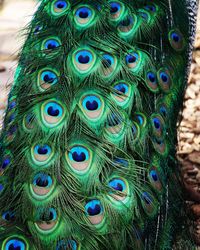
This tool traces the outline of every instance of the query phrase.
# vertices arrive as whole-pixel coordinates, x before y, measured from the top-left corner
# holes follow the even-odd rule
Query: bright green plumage
[[[192,2],[163,0],[157,1],[140,0],[134,1],[125,0],[117,1],[80,1],[42,0],[28,31],[28,37],[22,50],[14,84],[10,93],[4,126],[1,136],[0,197],[0,238],[1,250],[45,250],[78,249],[82,250],[103,249],[171,249],[182,224],[184,212],[178,175],[178,165],[175,158],[176,132],[176,124],[186,83],[186,78],[193,27],[191,12]]]

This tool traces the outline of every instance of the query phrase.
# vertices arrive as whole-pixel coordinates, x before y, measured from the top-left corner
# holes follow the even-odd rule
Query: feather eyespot
[[[90,50],[82,49],[84,50],[79,50],[73,54],[73,64],[75,68],[78,73],[83,74],[85,74],[89,72],[93,67],[95,63],[96,59],[96,55]]]
[[[108,115],[107,124],[106,129],[107,133],[114,135],[118,137],[123,133],[124,124],[123,122],[124,118],[121,117],[120,114],[119,114],[112,113]]]
[[[11,125],[12,121],[13,123],[16,117],[16,113],[13,113],[9,115],[7,119],[9,125],[10,123]]]
[[[104,108],[104,103],[102,99],[99,96],[91,94],[84,96],[81,100],[81,106],[82,110],[87,117],[88,118],[92,120],[96,120],[101,118]]]
[[[165,140],[161,138],[155,138],[157,137],[153,138],[153,145],[156,151],[162,155],[166,156],[165,155],[167,154],[168,150],[168,146]]]
[[[153,114],[151,117],[151,124],[153,132],[153,135],[158,138],[159,137],[163,136],[164,134],[165,136],[165,123],[161,116],[159,115]]]
[[[131,71],[136,72],[140,66],[141,58],[139,53],[137,52],[130,52],[130,53],[126,55],[125,60],[127,66]]]
[[[71,240],[72,239],[68,240],[63,240],[59,241],[57,245],[56,250],[64,250],[62,249],[69,250],[78,250],[78,246],[79,247],[77,242],[75,240]]]
[[[2,214],[2,219],[5,221],[9,222],[13,222],[15,219],[15,213],[11,211],[7,211]]]
[[[155,189],[159,191],[163,190],[162,189],[162,184],[159,177],[159,174],[155,167],[152,167],[149,172],[149,178],[151,183],[154,188]]]
[[[7,169],[11,166],[11,157],[12,159],[11,153],[9,153],[10,151],[7,152],[7,151],[6,151],[7,153],[5,155],[2,160],[0,167],[0,177],[6,170]]]
[[[11,143],[14,139],[16,135],[18,129],[17,125],[12,125],[8,128],[8,132],[7,130],[5,141],[6,139],[6,144],[7,144]]]
[[[135,27],[137,23],[137,18],[134,14],[133,16],[129,16],[127,17],[119,23],[118,28],[118,32],[119,30],[120,35],[125,36],[125,37],[131,35],[134,30]]]
[[[31,151],[32,157],[34,161],[37,165],[46,165],[52,158],[54,153],[52,149],[49,145],[45,144],[38,144],[33,147],[32,147]]]
[[[149,23],[151,19],[151,15],[145,10],[144,9],[140,9],[139,8],[138,13],[140,17],[144,22]]]
[[[7,241],[6,239],[4,243],[3,241],[2,250],[28,250],[28,246],[26,242],[21,239],[17,237],[11,237],[13,238],[9,238]]]
[[[102,57],[102,71],[104,76],[107,77],[112,75],[112,72],[113,74],[117,66],[117,59],[113,56],[109,54],[103,54]]]
[[[139,126],[140,128],[144,128],[145,127],[147,123],[147,119],[145,115],[141,113],[135,113],[134,120]]]
[[[172,80],[168,69],[166,68],[162,68],[158,71],[157,75],[158,79],[158,82],[161,88],[164,92],[168,92],[170,89],[172,84]]]
[[[9,111],[15,109],[17,105],[17,102],[15,98],[13,99],[11,99],[8,104],[8,109]]]
[[[148,5],[147,5],[143,8],[146,10],[152,13],[155,13],[157,10],[156,6],[154,4],[150,4]]]
[[[113,86],[115,93],[112,93],[112,96],[115,101],[117,104],[118,105],[124,108],[127,108],[127,105],[128,107],[131,100],[131,86],[127,82],[121,81],[116,83]]]
[[[109,3],[110,7],[110,16],[111,20],[116,21],[120,20],[124,14],[125,8],[123,4],[119,2],[116,1],[115,3],[114,1]]]
[[[146,78],[146,84],[149,89],[153,92],[155,92],[159,91],[158,86],[157,76],[156,73],[152,72],[154,71],[149,71],[148,73],[147,71]]]
[[[183,36],[180,31],[174,29],[170,31],[168,37],[171,47],[175,50],[179,52],[180,51],[182,51],[185,47],[185,40]]]
[[[131,133],[130,138],[131,142],[133,142],[137,141],[140,135],[140,128],[136,122],[133,122],[131,128]]]
[[[92,159],[92,155],[90,151],[85,147],[81,145],[76,145],[72,147],[71,148],[66,154],[66,158],[69,164],[72,169],[73,170],[74,170],[79,174],[84,173],[89,169]]]
[[[2,193],[4,189],[4,185],[0,183],[0,195]]]
[[[128,161],[122,158],[117,157],[114,159],[114,163],[121,166],[122,164],[122,166],[127,168],[129,165]]]
[[[86,215],[90,221],[93,225],[99,225],[103,220],[104,214],[103,216],[104,210],[103,212],[103,207],[100,201],[96,199],[89,201],[85,206],[85,211]]]
[[[141,198],[143,208],[148,215],[150,215],[150,216],[155,214],[157,208],[156,204],[155,199],[153,196],[153,195],[146,191],[144,191],[143,193],[142,191]]]
[[[55,0],[51,5],[51,14],[56,17],[59,17],[63,15],[69,10],[70,4],[69,5],[68,1],[62,0]]]
[[[42,211],[41,211],[38,217],[38,221],[34,224],[36,224],[36,228],[39,229],[40,232],[46,233],[50,233],[55,229],[58,222],[58,216],[56,210],[53,208],[49,208]]]
[[[51,39],[46,39],[42,44],[42,48],[40,49],[45,50],[54,50],[60,46],[61,46],[61,43],[59,39],[57,38],[52,37]]]
[[[40,33],[40,32],[43,28],[43,26],[42,25],[38,25],[34,28],[33,32],[35,36],[36,35]]]
[[[49,89],[52,86],[57,83],[58,83],[58,73],[55,71],[51,69],[45,69],[41,71],[40,71],[38,75],[38,87],[42,89],[43,90]]]
[[[33,179],[33,183],[31,185],[31,190],[35,196],[36,195],[39,198],[43,198],[47,196],[52,190],[53,185],[53,181],[50,175],[44,174],[45,173],[40,173],[36,175],[35,175]]]
[[[34,114],[30,113],[26,115],[25,114],[23,121],[24,128],[29,131],[30,129],[31,131],[34,127],[35,118]]]
[[[74,15],[74,19],[77,25],[82,28],[83,27],[88,27],[92,25],[94,20],[95,14],[94,10],[88,6],[83,6],[79,7],[75,10]]]
[[[41,108],[42,120],[45,126],[49,128],[53,128],[58,126],[63,120],[65,116],[65,111],[61,104],[56,101],[52,100],[53,101],[48,101],[42,104]]]
[[[109,181],[108,186],[112,189],[118,192],[120,192],[119,194],[115,192],[109,192],[109,195],[113,198],[118,201],[124,201],[127,196],[128,190],[127,184],[123,179],[119,178],[114,178]]]

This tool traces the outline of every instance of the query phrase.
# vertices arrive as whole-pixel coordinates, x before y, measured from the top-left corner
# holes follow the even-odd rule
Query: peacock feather
[[[27,39],[20,53],[20,58],[13,86],[9,95],[0,144],[0,250],[54,250],[71,249],[76,250],[171,249],[184,224],[185,214],[181,192],[178,165],[176,158],[176,125],[187,80],[187,76],[195,27],[195,12],[197,4],[195,0],[138,0],[134,1],[124,0],[117,1],[107,0],[42,0],[34,17],[27,30]]]

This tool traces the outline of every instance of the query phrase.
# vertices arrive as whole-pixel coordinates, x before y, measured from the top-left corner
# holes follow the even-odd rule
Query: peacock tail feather
[[[93,0],[42,0],[40,5],[27,31],[27,39],[22,49],[14,83],[8,98],[8,106],[1,135],[0,196],[0,250],[54,250],[71,249],[75,250],[132,249],[171,249],[182,227],[185,216],[179,178],[178,164],[176,160],[176,126],[186,84],[195,27],[195,14],[197,1],[193,0],[139,0],[133,1]]]

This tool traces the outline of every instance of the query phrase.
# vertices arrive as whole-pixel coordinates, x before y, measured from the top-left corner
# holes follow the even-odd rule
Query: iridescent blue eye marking
[[[150,197],[149,193],[145,192],[143,192],[141,196],[143,200],[144,200],[147,205],[150,205],[152,202],[153,201],[151,195]]]
[[[43,155],[47,155],[51,154],[52,150],[51,149],[48,145],[36,145],[34,148],[34,153],[36,154]]]
[[[90,8],[86,7],[82,7],[78,9],[77,10],[75,13],[76,16],[83,19],[88,18],[90,18],[92,16],[92,12]]]
[[[93,58],[93,56],[91,52],[86,50],[81,50],[83,51],[79,51],[76,55],[75,58],[76,62],[80,63],[81,64],[88,64],[92,62]]]
[[[114,89],[117,90],[119,92],[121,92],[123,94],[127,94],[129,89],[127,85],[123,83],[120,83],[116,85],[115,84]]]
[[[85,148],[81,146],[74,146],[76,147],[72,147],[68,155],[70,160],[72,161],[79,162],[83,162],[89,160],[89,151]]]
[[[147,5],[143,8],[146,9],[148,11],[152,12],[156,12],[156,8],[153,4],[151,5]]]
[[[58,104],[54,102],[50,102],[45,105],[45,110],[44,108],[45,113],[49,115],[49,116],[56,117],[62,117],[63,113],[63,111],[62,107]]]
[[[95,199],[96,200],[92,200],[88,202],[85,206],[85,211],[87,215],[91,216],[95,216],[103,213],[103,208],[100,201]]]
[[[2,216],[3,220],[8,221],[9,222],[14,220],[15,218],[15,213],[10,211],[5,211],[7,212],[4,212]]]
[[[40,33],[40,32],[43,28],[43,26],[39,25],[37,25],[34,30],[34,35],[36,35]]]
[[[116,179],[112,179],[109,183],[109,187],[111,187],[111,188],[116,190],[117,191],[124,192],[126,189],[126,185],[124,181],[120,179],[114,178]]]
[[[114,57],[108,54],[104,54],[103,57],[103,58],[102,62],[105,68],[108,68],[114,65],[115,62]]]
[[[33,184],[34,186],[45,187],[51,187],[53,183],[52,178],[48,175],[40,173],[38,174],[34,177]]]
[[[118,164],[125,166],[123,167],[128,167],[128,161],[121,158],[115,158],[114,161]]]
[[[127,55],[126,58],[126,62],[127,64],[136,63],[138,61],[139,57],[138,53],[134,52],[132,53]]]
[[[151,170],[150,173],[150,175],[153,180],[154,182],[155,180],[155,182],[159,180],[159,178],[157,172],[155,170]]]
[[[54,84],[58,82],[58,78],[56,74],[54,72],[50,71],[43,71],[41,75],[41,80],[46,83],[54,85],[52,84]]]
[[[68,240],[64,241],[66,240],[63,240],[59,241],[57,245],[56,250],[61,250],[65,249],[66,250],[70,249],[72,250],[76,250],[78,249],[78,245],[75,240]]]
[[[119,3],[115,2],[111,2],[110,5],[110,12],[111,14],[115,14],[121,10],[121,5]]]
[[[60,46],[60,43],[55,39],[49,39],[51,40],[47,40],[44,44],[44,48],[47,50],[51,50],[56,48]]]
[[[0,184],[0,194],[2,192],[4,188],[3,184]]]
[[[152,72],[148,72],[147,75],[147,77],[151,83],[156,83],[156,75]]]
[[[84,109],[90,111],[95,111],[100,109],[102,104],[100,99],[97,96],[93,95],[89,95],[87,96],[83,99],[82,104]]]
[[[161,80],[162,78],[163,83],[167,83],[169,79],[169,77],[165,72],[161,72],[160,75]]]
[[[55,221],[57,218],[57,213],[55,209],[53,208],[49,208],[48,211],[44,211],[44,213],[40,214],[40,216],[39,220],[46,222]]]
[[[68,6],[67,2],[65,1],[59,0],[54,3],[55,8],[62,10],[65,10]]]
[[[5,250],[26,250],[26,246],[24,242],[21,240],[13,238],[14,239],[10,239],[5,245]]]
[[[160,129],[161,128],[161,124],[159,119],[157,118],[153,118],[153,122],[154,126],[156,129]]]

